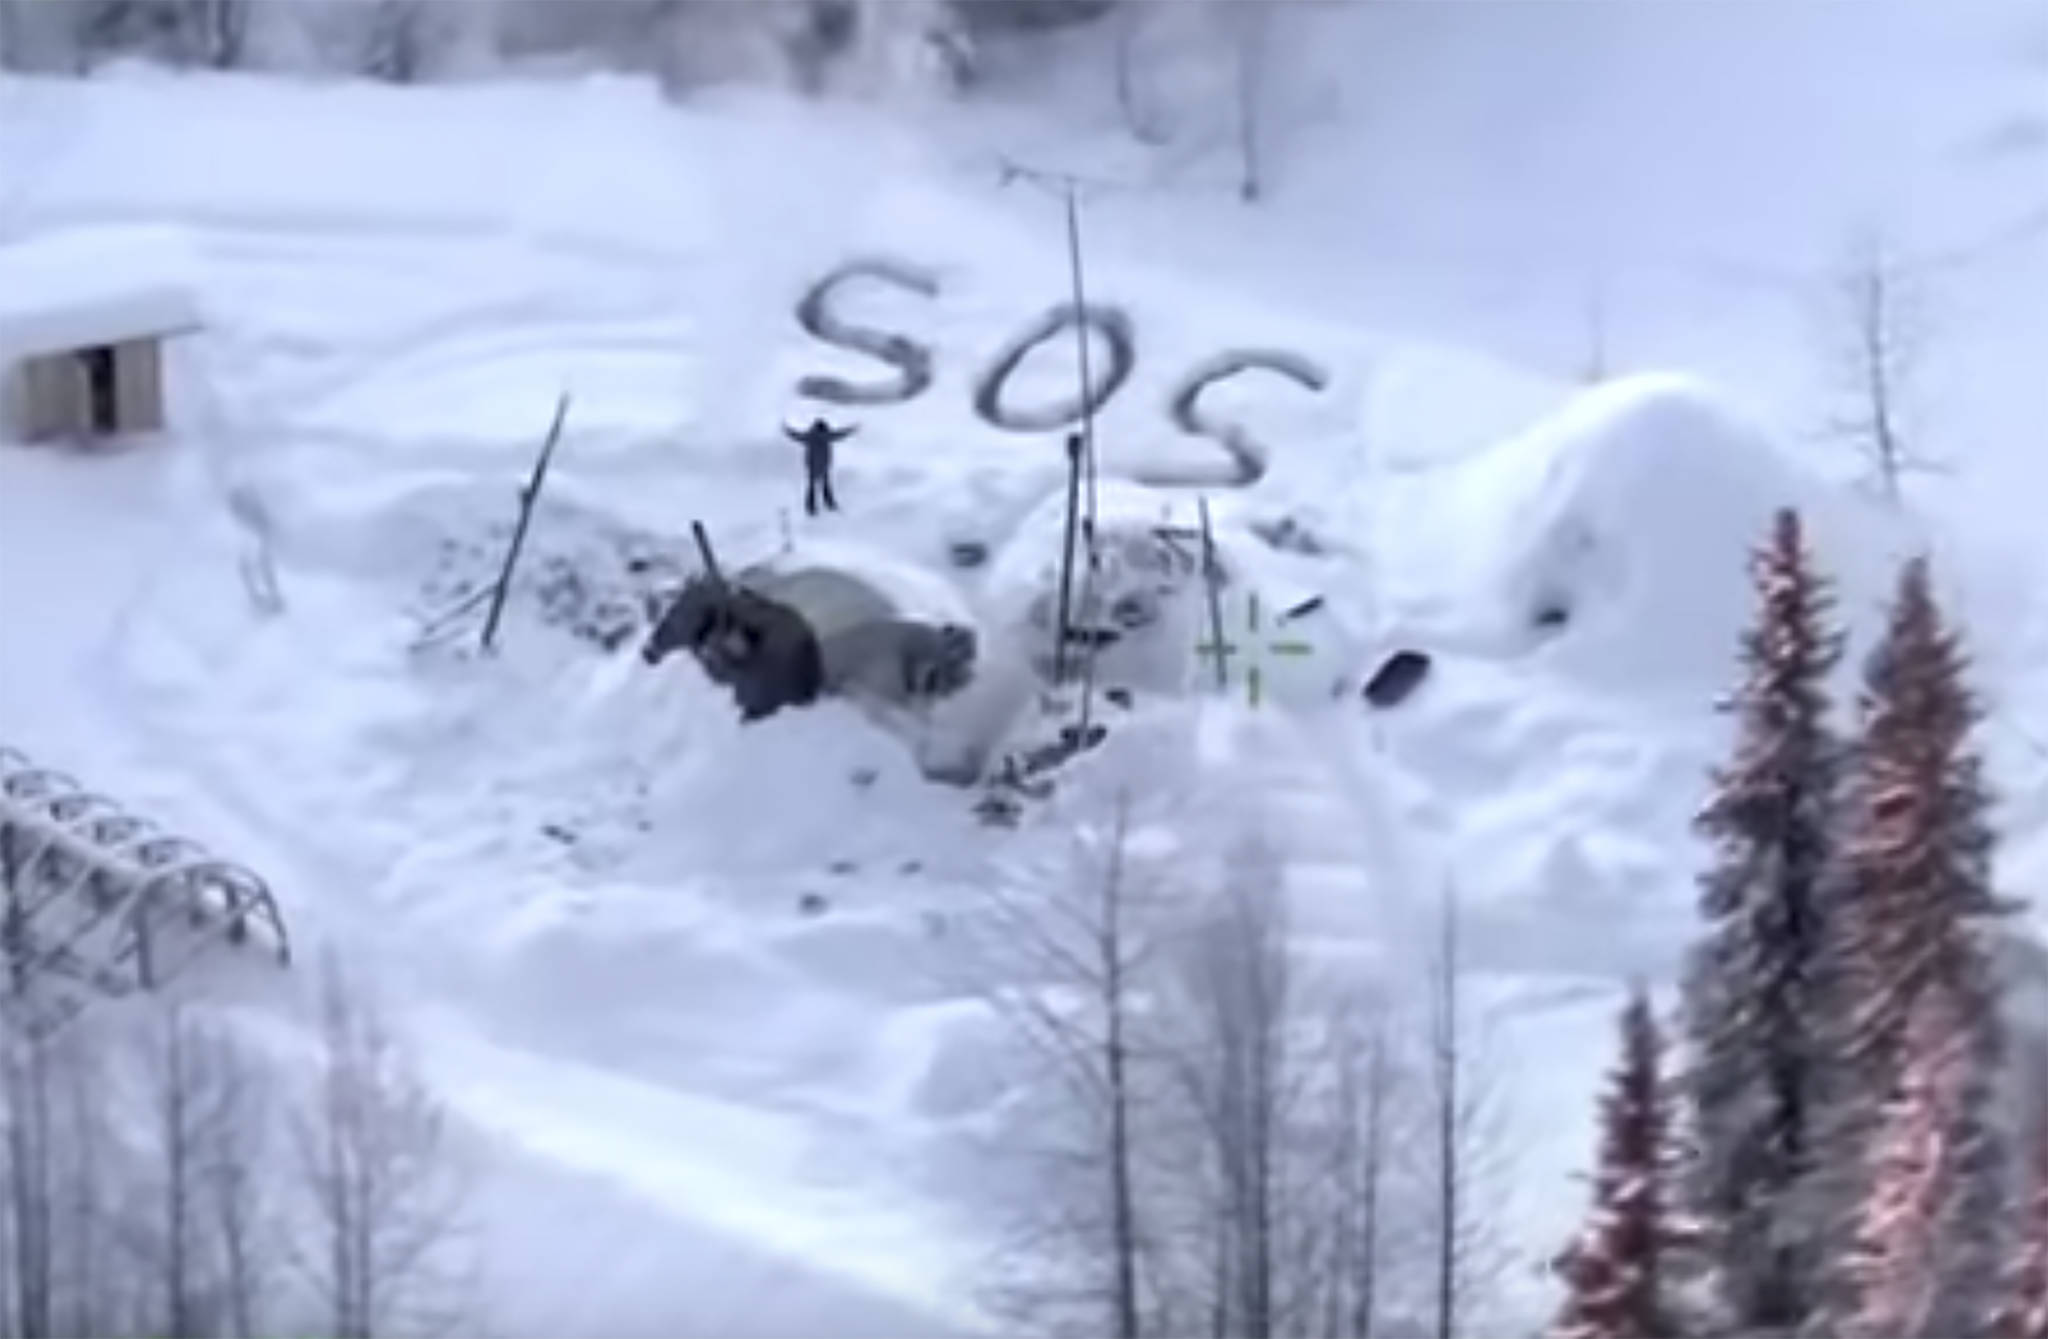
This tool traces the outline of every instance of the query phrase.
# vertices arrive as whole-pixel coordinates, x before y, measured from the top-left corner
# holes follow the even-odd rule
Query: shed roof
[[[175,333],[197,326],[200,314],[196,291],[197,255],[184,234],[169,228],[132,226],[80,229],[48,234],[0,248],[0,358],[13,359]]]

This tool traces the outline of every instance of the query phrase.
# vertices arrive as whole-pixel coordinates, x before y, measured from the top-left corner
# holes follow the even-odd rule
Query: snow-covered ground
[[[1238,205],[1218,159],[1088,201],[1090,298],[1128,313],[1138,358],[1097,428],[1107,475],[1188,480],[1208,492],[1228,559],[1276,606],[1323,593],[1307,662],[1275,661],[1272,701],[1153,699],[1015,832],[989,828],[852,708],[834,703],[746,727],[694,670],[601,651],[515,601],[501,656],[484,662],[413,645],[441,581],[496,543],[559,393],[574,399],[533,552],[588,557],[630,537],[681,563],[695,517],[736,564],[776,552],[786,525],[936,573],[985,616],[1014,612],[1018,549],[983,574],[949,567],[952,545],[1048,544],[1060,435],[995,430],[973,407],[982,374],[1067,287],[1057,203],[996,173],[998,157],[1132,178],[1099,69],[943,118],[721,92],[680,111],[622,79],[405,90],[128,72],[96,83],[0,83],[0,235],[135,220],[189,228],[202,263],[205,327],[189,346],[210,393],[175,444],[102,459],[0,450],[0,737],[265,873],[301,940],[375,963],[445,1101],[498,1154],[488,1196],[493,1288],[522,1332],[906,1333],[965,1328],[993,1222],[968,1159],[1007,1104],[997,1025],[949,961],[947,927],[989,886],[1057,856],[1113,778],[1167,757],[1216,830],[1278,833],[1305,949],[1397,961],[1422,954],[1438,889],[1455,884],[1516,1140],[1514,1241],[1530,1260],[1564,1239],[1616,988],[1631,974],[1665,977],[1691,928],[1689,815],[1723,734],[1712,710],[1746,606],[1741,557],[1776,504],[1806,507],[1855,627],[1866,634],[1898,553],[1935,543],[1979,653],[2016,892],[2048,857],[2040,785],[2035,442],[2048,406],[2048,78],[2025,4],[1894,6],[1367,6],[1303,12],[1297,97],[1277,129],[1270,202]],[[1815,306],[1855,229],[1872,223],[1923,266],[1936,303],[1921,429],[1958,468],[1921,488],[1930,523],[1900,522],[1837,483],[1845,462],[1809,437],[1828,409]],[[803,333],[792,308],[835,265],[877,255],[923,270],[935,292],[852,280],[833,308],[929,345],[933,384],[907,402],[862,408],[841,462],[841,515],[796,514],[796,450],[779,435],[803,375],[887,376]],[[1265,448],[1264,477],[1234,488],[1223,449],[1174,425],[1167,402],[1194,368],[1241,349],[1287,350],[1317,369],[1320,391],[1265,369],[1215,384],[1199,403]],[[231,490],[271,516],[286,613],[264,620],[243,597]],[[1433,678],[1397,711],[1368,713],[1357,677],[1403,644],[1436,656]],[[1003,403],[1051,403],[1073,375],[1058,344],[1027,357]],[[1189,525],[1197,488],[1157,484],[1113,499]],[[1596,293],[1605,384],[1585,389]],[[1540,1307],[1542,1283],[1522,1269],[1512,1309]],[[1285,520],[1318,552],[1259,541]]]

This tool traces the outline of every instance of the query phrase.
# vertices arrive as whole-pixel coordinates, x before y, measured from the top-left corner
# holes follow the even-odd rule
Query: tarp
[[[883,594],[857,576],[832,568],[810,567],[791,570],[749,569],[723,587],[701,578],[689,582],[642,652],[651,664],[676,649],[689,649],[714,680],[731,688],[749,719],[814,700],[821,692],[846,696],[868,705],[904,709],[959,690],[972,674],[977,642],[971,629],[904,617]]]

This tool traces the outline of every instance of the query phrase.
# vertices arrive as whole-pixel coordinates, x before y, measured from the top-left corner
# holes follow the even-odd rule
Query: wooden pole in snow
[[[1056,685],[1066,681],[1067,651],[1071,636],[1071,582],[1075,548],[1083,440],[1079,434],[1070,434],[1066,440],[1068,472],[1063,551],[1059,582],[1054,677]]]
[[[1205,494],[1198,499],[1202,545],[1203,573],[1211,631],[1212,643],[1215,649],[1215,665],[1218,689],[1228,688],[1228,681],[1220,591],[1221,565],[1217,562],[1207,498]]]
[[[565,392],[559,397],[553,420],[529,481],[520,494],[520,509],[511,541],[493,593],[481,640],[482,651],[493,652],[496,634],[513,575],[530,523],[534,508],[544,484],[550,461],[561,434],[571,397]]]

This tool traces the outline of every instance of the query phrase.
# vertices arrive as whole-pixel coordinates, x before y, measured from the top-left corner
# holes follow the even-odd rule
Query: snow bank
[[[1809,472],[1707,388],[1678,377],[1644,375],[1589,389],[1524,433],[1417,481],[1414,514],[1428,519],[1405,528],[1393,590],[1411,623],[1502,656],[1533,656],[1538,665],[1601,692],[1705,703],[1729,683],[1739,632],[1754,611],[1746,560],[1780,506],[1800,509],[1822,565],[1844,588],[1845,613],[1856,617],[1883,588],[1887,537],[1877,517]]]

